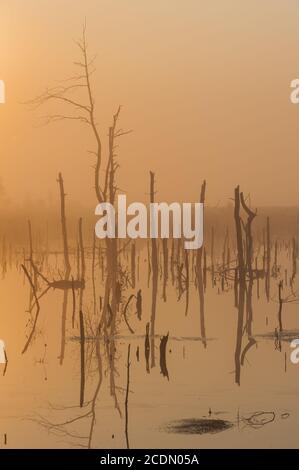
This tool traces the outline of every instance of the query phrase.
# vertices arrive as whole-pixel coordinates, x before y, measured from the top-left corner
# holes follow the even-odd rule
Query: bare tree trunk
[[[283,283],[284,282],[280,281],[278,287],[279,308],[278,314],[279,332],[280,334],[283,330],[282,319],[282,308],[283,302],[282,295]]]
[[[151,352],[151,368],[155,367],[155,329],[156,307],[157,298],[158,282],[158,253],[156,239],[152,237],[151,241],[152,251],[151,255],[152,277],[152,300],[151,313],[150,330],[151,344],[150,348]],[[154,204],[155,186],[155,182],[154,173],[150,171],[150,202]]]
[[[185,282],[186,303],[185,308],[185,316],[187,316],[189,307],[189,280],[190,276],[189,269],[189,255],[187,250],[185,250],[185,269],[186,273]]]
[[[65,352],[66,338],[66,324],[67,316],[68,296],[68,289],[65,289],[63,292],[62,312],[61,321],[61,342],[59,360],[60,365],[62,365],[64,361]],[[74,322],[74,318],[72,318],[72,322]]]
[[[274,264],[273,269],[276,277],[277,274],[278,266],[278,242],[276,239],[275,243],[274,260]]]
[[[141,322],[142,314],[142,293],[140,289],[139,289],[137,293],[136,305],[137,317]]]
[[[174,252],[175,250],[174,239],[172,239],[171,256],[170,264],[171,266],[171,275],[172,285],[174,285],[175,281],[175,256]]]
[[[246,302],[246,311],[247,315],[246,320],[246,329],[248,338],[248,342],[243,351],[241,357],[241,365],[244,365],[245,356],[248,351],[256,342],[252,336],[252,328],[253,316],[252,299],[253,283],[254,281],[252,264],[253,260],[253,246],[252,225],[253,221],[256,216],[256,214],[247,206],[242,191],[240,195],[241,204],[243,208],[247,215],[247,222],[245,226],[245,233],[246,237],[245,242],[246,252],[246,263],[245,267],[248,278],[248,285],[247,290],[245,284]]]
[[[206,291],[207,283],[207,257],[206,250],[204,247],[203,250],[203,283],[204,291]]]
[[[149,361],[150,355],[150,341],[149,337],[150,325],[148,322],[146,325],[145,343],[145,353],[146,371],[148,373],[150,373]]]
[[[240,196],[239,185],[235,190],[235,205],[234,214],[236,231],[237,245],[237,252],[238,266],[237,270],[238,274],[238,283],[239,287],[238,296],[238,311],[237,334],[235,352],[235,380],[238,385],[240,385],[241,369],[241,364],[240,360],[242,348],[243,327],[244,317],[245,295],[246,284],[245,277],[245,268],[243,248],[243,244],[242,229],[240,213]]]
[[[85,337],[84,324],[83,313],[81,309],[79,313],[80,325],[80,352],[81,350],[80,357],[81,371],[80,392],[80,407],[83,407],[84,403],[85,383]]]
[[[258,261],[258,260],[256,256],[255,261],[256,278],[257,292],[257,299],[261,298],[260,297],[260,293],[259,280]]]
[[[168,248],[167,239],[165,238],[162,239],[163,257],[163,290],[162,297],[164,302],[168,301],[167,300],[166,290],[167,286],[168,278]]]
[[[270,297],[270,286],[271,266],[271,251],[270,230],[270,221],[268,216],[267,218],[266,239],[266,294],[267,300],[269,303]]]
[[[151,259],[150,249],[150,245],[148,240],[147,243],[147,252],[148,268],[147,285],[149,288],[151,276],[151,262],[150,257]]]
[[[128,347],[127,364],[127,384],[126,389],[125,408],[125,432],[127,449],[130,449],[129,442],[128,426],[129,420],[128,403],[129,399],[130,383],[130,349],[131,345],[129,343]]]
[[[136,248],[135,243],[132,243],[131,248],[131,274],[132,288],[135,289],[136,281]]]
[[[212,287],[214,287],[214,270],[215,272],[214,265],[214,227],[212,227],[211,232],[211,275]]]
[[[94,231],[93,241],[92,260],[92,280],[93,298],[93,310],[95,316],[97,311],[96,293],[95,274],[95,261],[96,243],[96,238],[95,233]]]
[[[203,276],[202,266],[202,262],[203,246],[197,250],[196,263],[196,270],[197,286],[199,295],[200,317],[200,329],[201,337],[204,348],[206,348],[207,344],[206,338],[205,317],[204,287]],[[204,204],[205,200],[206,180],[202,184],[201,189],[200,202]]]
[[[63,180],[62,175],[63,174],[59,173],[58,180],[60,191],[61,214],[61,224],[62,228],[63,246],[64,255],[65,271],[65,276],[68,280],[71,269],[69,257],[68,243],[67,230],[66,216],[65,211],[65,197],[66,195],[64,191],[64,184]]]
[[[80,288],[79,307],[79,311],[81,311],[83,306],[83,293],[85,282],[85,278],[86,268],[85,259],[84,244],[83,239],[82,222],[82,218],[80,218],[79,221],[79,243],[80,255],[81,265],[80,270],[81,280],[84,286]]]
[[[291,285],[292,287],[295,280],[297,272],[297,245],[296,240],[294,237],[292,240],[292,270]]]

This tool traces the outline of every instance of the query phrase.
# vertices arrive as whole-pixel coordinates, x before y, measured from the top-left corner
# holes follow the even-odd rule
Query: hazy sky
[[[8,0],[0,0],[0,78],[6,82],[8,103],[0,106],[0,177],[10,200],[19,203],[29,200],[56,200],[58,189],[56,178],[59,171],[63,173],[70,200],[94,207],[92,155],[86,152],[93,149],[92,136],[84,125],[73,122],[41,127],[39,117],[47,114],[49,109],[32,110],[21,103],[34,97],[45,89],[74,74],[74,62],[80,58],[75,41],[81,34],[82,24],[86,16],[90,52],[97,54],[97,71],[93,78],[97,109],[97,117],[105,144],[108,126],[118,105],[122,104],[121,126],[126,129],[133,129],[133,133],[123,138],[118,153],[121,167],[119,171],[120,186],[132,200],[142,200],[148,195],[149,169],[156,172],[159,200],[195,200],[198,196],[202,179],[207,178],[207,203],[224,205],[232,195],[234,186],[239,183],[257,205],[299,205],[299,105],[292,105],[289,98],[291,80],[299,77],[299,2],[294,0]]]

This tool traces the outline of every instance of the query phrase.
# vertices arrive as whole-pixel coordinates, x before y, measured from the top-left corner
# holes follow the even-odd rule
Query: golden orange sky
[[[240,184],[245,192],[250,192],[253,205],[297,205],[299,201],[299,105],[292,105],[289,98],[291,80],[299,77],[299,3],[294,0],[249,0],[245,1],[233,0],[81,0],[1,0],[0,23],[0,78],[6,82],[8,103],[0,106],[0,176],[11,203],[23,204],[26,200],[53,200],[58,190],[56,180],[59,170],[63,173],[70,201],[79,201],[93,210],[95,201],[93,187],[93,157],[86,152],[93,149],[92,137],[84,126],[76,123],[60,123],[39,127],[39,117],[47,114],[47,108],[33,111],[22,103],[74,73],[73,62],[79,58],[75,41],[81,34],[82,24],[86,18],[90,51],[97,54],[97,71],[93,78],[98,118],[105,143],[112,114],[122,103],[121,126],[126,129],[133,129],[133,133],[123,138],[118,154],[121,166],[119,174],[121,189],[126,191],[129,199],[142,201],[148,196],[149,170],[156,171],[159,200],[194,201],[198,196],[202,179],[207,178],[207,204],[227,204],[236,185]]]

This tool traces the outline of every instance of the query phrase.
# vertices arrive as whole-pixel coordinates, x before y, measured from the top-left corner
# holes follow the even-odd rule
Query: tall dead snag
[[[115,384],[115,358],[116,346],[114,336],[116,325],[116,319],[118,300],[117,292],[118,278],[118,255],[117,238],[106,238],[107,268],[107,276],[105,290],[108,294],[108,300],[109,298],[109,292],[111,292],[111,305],[112,319],[110,329],[112,339],[109,341],[110,375],[110,392],[114,399],[116,408],[121,413],[118,403]],[[119,107],[116,113],[113,117],[113,122],[109,129],[109,155],[105,177],[105,183],[103,191],[104,199],[109,201],[114,206],[117,189],[115,177],[118,166],[115,153],[116,143],[117,138],[125,134],[122,130],[117,131],[117,125],[121,108]],[[104,305],[104,315],[109,305],[105,302]]]
[[[80,217],[79,222],[79,226],[78,224],[79,230],[79,246],[80,252],[81,268],[81,272],[80,277],[81,275],[81,280],[83,284],[84,285],[86,270],[85,255],[83,237],[83,231],[82,229],[83,225],[82,221],[82,217]]]
[[[246,329],[248,338],[248,342],[243,351],[241,357],[241,365],[244,365],[245,356],[248,351],[256,342],[252,336],[253,309],[252,306],[252,296],[254,279],[253,262],[253,256],[254,252],[253,247],[252,224],[254,219],[256,216],[256,212],[253,212],[247,205],[245,201],[243,193],[241,191],[240,197],[241,205],[247,216],[247,221],[245,225],[243,223],[243,227],[245,231],[245,258],[246,260],[245,267],[248,279],[248,283],[246,291]]]
[[[243,328],[244,320],[245,294],[246,284],[246,276],[245,267],[243,246],[242,225],[240,213],[240,193],[239,186],[235,187],[234,210],[234,215],[236,232],[237,246],[237,259],[238,267],[237,265],[238,283],[238,313],[237,332],[235,352],[235,380],[238,385],[240,385],[241,368],[241,362],[240,362],[242,347]]]
[[[255,261],[255,265],[256,279],[257,295],[257,299],[261,298],[260,297],[260,291],[259,282],[260,276],[258,266],[258,258],[256,255]]]
[[[129,418],[129,414],[128,405],[129,401],[130,381],[130,350],[131,346],[129,343],[128,347],[127,362],[127,384],[126,388],[125,407],[125,433],[127,449],[129,449],[130,448],[129,443],[129,435],[128,430]]]
[[[211,275],[212,287],[214,287],[215,283],[215,269],[214,252],[214,241],[215,237],[214,232],[214,227],[212,227],[211,232]]]
[[[180,300],[183,294],[185,289],[184,285],[185,277],[183,271],[184,267],[184,263],[177,263],[177,284],[178,296],[178,300]]]
[[[290,282],[292,288],[296,277],[297,271],[297,243],[295,238],[293,238],[292,241],[292,272],[291,280]]]
[[[171,278],[172,286],[174,286],[175,282],[175,250],[174,239],[172,239],[171,254],[170,264],[171,270]]]
[[[61,172],[59,173],[58,178],[59,187],[60,191],[60,203],[61,223],[63,243],[64,262],[65,268],[65,281],[68,281],[70,276],[71,270],[68,245],[67,227],[66,216],[65,203],[65,199],[66,195],[64,191],[64,183]],[[66,319],[67,315],[68,293],[68,289],[65,289],[63,293],[62,313],[61,320],[61,345],[60,349],[59,362],[61,366],[64,360],[66,337]]]
[[[203,281],[204,291],[206,291],[207,283],[207,256],[205,248],[203,250]]]
[[[80,329],[80,378],[81,376],[80,385],[80,407],[83,407],[84,403],[85,383],[85,339],[84,322],[83,313],[81,309],[79,313]]]
[[[275,240],[274,252],[274,256],[273,273],[276,278],[277,277],[278,271],[278,242],[279,241]]]
[[[80,278],[82,285],[80,289],[79,298],[79,311],[82,310],[83,306],[83,292],[85,285],[86,266],[85,259],[84,243],[83,239],[82,218],[83,217],[80,217],[78,225],[79,239],[79,243],[80,263]]]
[[[135,289],[136,281],[136,247],[135,243],[132,243],[131,248],[131,276],[132,288]]]
[[[149,337],[150,325],[148,322],[146,325],[145,344],[145,353],[146,371],[148,373],[150,373],[149,361],[150,355],[150,341]]]
[[[75,326],[75,322],[76,304],[76,297],[75,295],[74,280],[72,276],[72,328],[76,327]]]
[[[62,175],[63,174],[59,173],[58,180],[60,191],[60,196],[61,218],[61,225],[62,229],[63,245],[64,258],[65,268],[65,276],[68,280],[71,269],[68,246],[67,227],[66,219],[65,206],[65,197],[66,195],[64,191],[64,184],[63,180]]]
[[[227,227],[224,239],[224,242],[222,256],[222,264],[221,283],[221,290],[224,291],[225,283],[227,281],[226,262],[227,248],[229,236],[228,235],[228,229]]]
[[[263,262],[263,266],[262,268],[264,273],[266,273],[266,240],[265,229],[263,229],[263,233],[262,237],[263,243],[263,256],[262,260]]]
[[[150,251],[150,244],[148,240],[147,242],[147,254],[148,268],[147,283],[147,287],[151,286],[150,285],[151,273],[151,268]]]
[[[93,310],[95,316],[97,311],[96,293],[95,274],[95,268],[96,250],[96,236],[94,231],[93,240],[92,259],[92,280],[93,298]]]
[[[151,255],[152,277],[152,298],[151,311],[150,332],[151,346],[150,344],[151,356],[151,368],[155,367],[155,329],[156,307],[157,300],[158,282],[158,254],[157,243],[155,238],[151,238]],[[155,176],[153,172],[150,172],[150,202],[154,204],[155,196]]]
[[[62,365],[64,361],[65,352],[66,340],[66,329],[67,315],[68,299],[69,291],[66,287],[63,291],[62,311],[61,320],[61,342],[59,360],[60,365]],[[72,317],[72,323],[74,320],[74,314]],[[72,285],[74,285],[74,283],[72,280]]]
[[[283,329],[282,320],[282,310],[283,302],[282,293],[283,285],[283,281],[280,281],[278,287],[278,296],[279,304],[278,319],[279,329],[279,333],[282,333]]]
[[[189,254],[187,250],[183,250],[185,251],[185,294],[186,298],[185,309],[185,316],[187,316],[189,307],[189,282],[190,278],[189,261]]]
[[[177,261],[176,259],[177,266],[180,266],[181,264],[181,238],[178,238],[177,241]]]
[[[136,302],[136,307],[137,317],[141,322],[142,314],[142,291],[139,289],[137,293]]]
[[[163,288],[162,297],[164,302],[168,301],[167,300],[166,291],[168,279],[168,246],[167,239],[165,238],[162,239],[163,259]]]
[[[269,217],[267,217],[266,236],[266,270],[265,287],[267,300],[269,303],[270,297],[270,289],[271,269],[271,250],[270,229],[270,221]]]
[[[202,342],[205,349],[207,345],[206,337],[205,318],[204,290],[204,284],[202,264],[203,247],[201,247],[197,250],[196,257],[196,271],[197,287],[199,296],[200,318],[200,331]],[[200,201],[203,205],[205,201],[206,182],[204,179],[201,188]]]
[[[237,309],[238,307],[238,270],[236,267],[234,270],[234,305]]]
[[[245,232],[245,256],[246,262],[245,266],[248,277],[247,304],[247,322],[246,324],[248,333],[251,337],[252,323],[252,293],[254,277],[253,272],[253,246],[252,225],[253,221],[256,216],[256,212],[253,212],[247,205],[245,201],[243,193],[241,191],[240,197],[241,205],[247,216],[247,221],[245,225],[243,225]]]

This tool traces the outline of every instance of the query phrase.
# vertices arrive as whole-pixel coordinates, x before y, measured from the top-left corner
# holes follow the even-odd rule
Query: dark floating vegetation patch
[[[188,434],[214,434],[220,432],[225,431],[233,427],[233,423],[229,421],[220,419],[212,419],[204,418],[200,419],[192,418],[190,419],[184,419],[170,423],[164,428],[167,432],[171,433]]]

